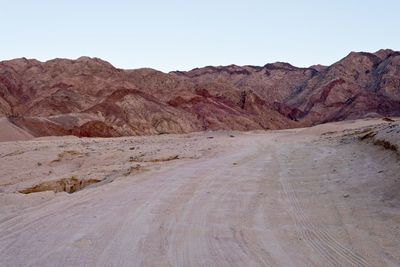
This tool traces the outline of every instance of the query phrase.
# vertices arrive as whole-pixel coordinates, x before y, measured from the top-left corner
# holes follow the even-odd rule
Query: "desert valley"
[[[165,73],[151,69],[123,70],[97,58],[57,59],[44,62],[24,58],[0,62],[0,266],[400,266],[400,70],[400,52],[385,49],[374,53],[354,52],[330,66],[315,65],[308,68],[299,68],[286,63],[274,63],[263,66],[223,66]]]

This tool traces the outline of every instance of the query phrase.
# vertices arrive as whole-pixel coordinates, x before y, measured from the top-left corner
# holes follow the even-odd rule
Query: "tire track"
[[[254,231],[251,218],[259,202],[257,191],[250,194],[241,194],[232,202],[232,196],[238,192],[243,184],[232,178],[244,176],[248,172],[249,164],[261,155],[253,149],[243,155],[243,151],[236,155],[232,155],[224,159],[221,166],[203,182],[201,187],[197,191],[197,195],[191,199],[175,225],[184,225],[184,237],[176,238],[180,235],[175,234],[171,241],[173,251],[179,250],[178,244],[184,248],[184,253],[189,257],[180,256],[173,266],[241,266],[252,263],[258,266],[278,266],[257,239],[257,235]],[[237,162],[237,168],[228,170],[226,165],[232,162]],[[197,224],[185,225],[188,220]],[[210,255],[205,259],[201,259],[200,255]],[[240,209],[241,205],[246,206],[245,210]],[[228,224],[219,224],[222,220]],[[243,170],[238,166],[244,166]]]
[[[286,176],[291,175],[287,172],[283,173],[279,171],[279,177],[285,197],[287,198],[292,210],[292,217],[300,233],[303,237],[306,243],[318,253],[321,257],[325,259],[330,266],[370,266],[368,262],[365,259],[342,244],[335,238],[320,226],[316,226],[307,216],[305,212],[304,205],[302,204],[297,196],[295,187]],[[280,163],[278,157],[275,155],[279,169]],[[291,156],[291,151],[286,154]],[[290,170],[290,165],[285,168]],[[286,162],[290,162],[287,159]]]

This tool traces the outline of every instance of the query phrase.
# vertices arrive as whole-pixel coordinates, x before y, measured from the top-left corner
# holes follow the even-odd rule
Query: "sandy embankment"
[[[33,139],[33,136],[24,130],[16,126],[10,122],[9,122],[7,118],[1,118],[0,116],[0,142],[10,141],[14,141],[29,140]]]
[[[361,120],[322,125],[313,128],[253,133],[223,132],[103,139],[56,138],[0,143],[0,266],[7,266],[400,266],[400,169],[398,151],[392,147],[375,142],[378,138],[397,145],[400,132],[398,123],[379,120]],[[72,194],[51,191],[23,194],[17,191],[38,186],[45,189],[54,183],[56,191],[66,188]],[[77,187],[74,179],[81,180],[96,179],[100,181],[82,189]]]

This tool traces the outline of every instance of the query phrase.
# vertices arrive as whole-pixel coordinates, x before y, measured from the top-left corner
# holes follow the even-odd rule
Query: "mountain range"
[[[208,130],[235,130],[280,129],[305,127],[328,122],[369,117],[400,115],[400,53],[386,48],[373,53],[353,52],[330,66],[315,65],[307,68],[301,68],[280,62],[258,66],[209,66],[188,71],[177,71],[166,73],[151,69],[124,70],[116,68],[107,62],[97,58],[81,57],[76,60],[64,59],[55,59],[43,62],[33,59],[22,58],[0,62],[0,117],[6,117],[10,122],[35,136],[62,135],[72,135],[88,137],[103,137],[193,132]]]

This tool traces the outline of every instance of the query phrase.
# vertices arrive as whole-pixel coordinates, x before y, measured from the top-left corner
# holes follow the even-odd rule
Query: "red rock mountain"
[[[58,135],[97,136],[101,137],[169,133],[182,133],[205,130],[233,129],[238,130],[267,129],[279,129],[308,126],[331,121],[361,118],[367,116],[400,116],[400,52],[389,50],[381,50],[375,53],[353,52],[338,62],[328,67],[319,65],[303,68],[298,68],[286,63],[275,63],[262,66],[227,66],[198,68],[187,72],[176,71],[168,74],[150,69],[126,70],[118,69],[100,59],[83,57],[76,60],[56,59],[44,62],[24,58],[0,62],[0,115],[35,136]]]

